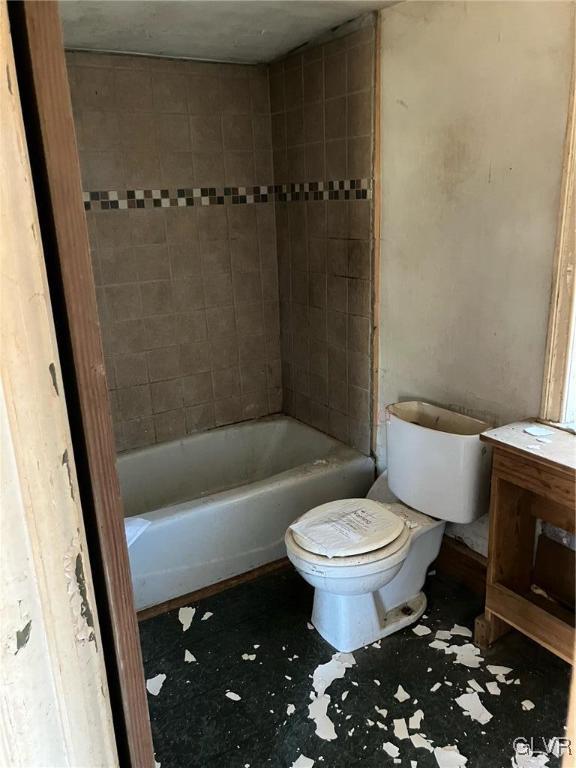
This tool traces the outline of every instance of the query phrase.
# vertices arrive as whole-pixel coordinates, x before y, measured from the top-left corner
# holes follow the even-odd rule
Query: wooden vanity
[[[569,608],[570,594],[574,589],[574,551],[541,536],[535,549],[537,519],[553,524],[569,533],[575,532],[576,438],[573,434],[532,421],[524,421],[493,429],[481,435],[481,440],[492,447],[493,453],[490,507],[490,522],[485,613],[476,619],[475,641],[485,648],[513,627],[570,663],[574,662],[575,633],[574,626],[574,611]],[[525,431],[532,428],[547,430],[549,434],[534,435]],[[546,572],[554,595],[547,587]]]

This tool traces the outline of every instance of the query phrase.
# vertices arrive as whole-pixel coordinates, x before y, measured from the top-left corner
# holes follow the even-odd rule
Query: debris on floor
[[[268,768],[349,768],[356,766],[398,765],[413,768],[560,768],[559,756],[514,752],[515,738],[539,733],[549,738],[563,736],[570,667],[519,635],[509,635],[484,654],[470,641],[473,619],[481,610],[476,598],[463,589],[436,577],[428,587],[427,631],[408,628],[351,654],[335,652],[309,624],[312,591],[289,571],[246,584],[190,606],[144,621],[140,626],[156,758],[163,768]],[[192,623],[196,610],[213,620]],[[185,647],[193,642],[194,655]]]
[[[185,632],[190,628],[196,609],[189,606],[179,608],[178,616],[179,620],[182,625],[182,630]]]
[[[147,691],[152,695],[157,696],[159,693],[166,679],[166,674],[160,673],[154,677],[147,680],[146,685]]]

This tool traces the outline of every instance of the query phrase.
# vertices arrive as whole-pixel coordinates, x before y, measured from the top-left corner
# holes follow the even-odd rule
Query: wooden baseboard
[[[235,576],[159,604],[142,610],[137,613],[138,621],[143,621],[154,617],[191,603],[196,602],[229,589],[254,580],[286,569],[290,567],[290,561],[285,557]]]
[[[435,563],[437,571],[457,582],[463,584],[480,596],[484,597],[486,590],[486,578],[487,558],[471,549],[465,545],[447,536],[444,536],[439,555]]]

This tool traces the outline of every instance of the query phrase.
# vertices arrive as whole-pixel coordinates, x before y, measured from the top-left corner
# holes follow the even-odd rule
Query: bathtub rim
[[[304,471],[311,476],[323,474],[330,470],[333,471],[343,464],[348,464],[359,460],[371,462],[375,468],[374,458],[361,453],[355,449],[342,444],[342,447],[337,447],[328,454],[315,460],[303,463],[291,468],[264,478],[200,497],[194,497],[177,503],[155,508],[151,510],[131,515],[124,515],[124,519],[131,517],[137,517],[147,519],[154,523],[159,522],[168,517],[177,519],[191,510],[192,506],[200,507],[206,504],[230,502],[234,500],[242,501],[249,496],[258,495],[266,490],[273,483],[277,485],[287,485],[292,478],[300,477]]]

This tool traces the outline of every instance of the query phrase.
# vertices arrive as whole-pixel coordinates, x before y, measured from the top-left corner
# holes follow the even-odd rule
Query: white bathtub
[[[372,459],[316,430],[288,417],[278,416],[212,430],[175,441],[119,455],[118,468],[126,516],[137,516],[150,521],[150,525],[128,549],[137,611],[260,566],[286,555],[283,539],[286,528],[298,516],[315,505],[338,498],[364,496],[373,482],[375,469]]]

